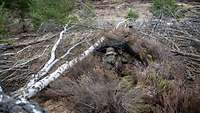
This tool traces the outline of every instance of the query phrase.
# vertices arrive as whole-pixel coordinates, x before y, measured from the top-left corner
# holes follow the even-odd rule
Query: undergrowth
[[[161,17],[165,16],[176,17],[176,14],[175,14],[177,10],[177,7],[176,0],[152,0],[153,3],[152,6],[151,10],[154,16]]]
[[[23,24],[25,27],[30,24],[34,26],[34,28],[29,28],[32,30],[36,30],[43,25],[47,25],[51,24],[56,26],[57,27],[62,24],[62,25],[68,23],[69,21],[73,23],[76,23],[83,20],[87,20],[87,19],[95,16],[95,11],[93,5],[88,1],[84,2],[83,4],[79,3],[74,3],[78,1],[70,0],[14,0],[16,1],[10,0],[0,0],[0,34],[4,33],[5,26],[9,26],[5,24],[5,20],[8,20],[8,23],[13,23],[13,20],[16,19],[23,20],[18,24]],[[7,10],[9,17],[8,19],[4,19],[6,18],[5,8]],[[33,22],[29,23],[26,23],[25,19],[29,19]],[[83,11],[82,15],[79,15],[79,11]]]
[[[126,36],[126,39],[124,37],[120,37],[125,40],[134,47],[135,51],[142,52],[145,48],[146,52],[143,55],[143,60],[148,59],[148,54],[151,54],[153,60],[147,60],[147,65],[142,64],[141,62],[136,59],[130,60],[131,62],[122,66],[123,76],[118,73],[114,70],[107,70],[102,62],[101,57],[95,56],[91,56],[87,59],[74,66],[65,77],[56,81],[49,86],[45,92],[46,93],[41,93],[42,97],[48,98],[52,98],[57,100],[60,97],[64,97],[68,99],[72,106],[66,106],[78,113],[181,113],[198,113],[199,108],[195,105],[199,105],[198,96],[191,96],[194,95],[198,95],[199,86],[189,88],[183,83],[184,79],[178,76],[183,76],[184,74],[182,70],[184,70],[184,66],[179,64],[181,64],[181,60],[177,59],[171,54],[169,54],[167,49],[161,44],[157,42],[152,42],[149,40],[144,40],[137,37]],[[107,38],[113,38],[115,34],[106,35]],[[117,34],[120,34],[119,30]],[[177,69],[178,65],[180,67]],[[59,85],[62,84],[62,87]]]
[[[133,20],[135,21],[139,16],[138,11],[137,13],[134,9],[130,8],[128,11],[126,16],[125,17],[126,19]]]
[[[38,26],[43,22],[47,22],[48,20],[52,20],[56,22],[54,23],[66,23],[73,18],[69,17],[69,16],[74,7],[74,1],[70,0],[41,0],[32,0],[31,4],[30,5],[30,13],[33,20],[33,23],[37,26]]]
[[[16,43],[14,40],[10,39],[0,39],[0,44],[12,45]]]
[[[24,14],[28,12],[29,10],[29,5],[31,1],[32,0],[0,0],[0,4],[4,3],[5,7],[6,8],[10,10],[15,11],[17,10],[21,12],[21,15],[23,13]]]
[[[4,3],[3,3],[1,4],[0,5],[0,34],[5,34],[6,33],[5,29],[6,15],[4,7]]]
[[[165,79],[163,79],[161,75],[156,75],[158,74],[154,73],[151,75],[152,74],[148,75],[148,78],[147,79],[151,81],[153,85],[156,89],[158,93],[162,92],[168,89],[169,87],[169,81]]]
[[[83,3],[82,8],[83,13],[82,11],[83,15],[80,16],[84,16],[86,18],[91,17],[95,17],[96,15],[95,9],[93,5],[91,5],[93,4],[89,2],[91,1],[85,1],[87,2]]]

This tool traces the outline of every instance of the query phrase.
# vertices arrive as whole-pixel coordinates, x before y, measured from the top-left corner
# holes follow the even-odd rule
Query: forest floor
[[[95,19],[96,17],[96,23],[98,27],[106,29],[112,29],[120,22],[124,20],[125,20],[125,15],[126,17],[129,8],[132,8],[138,12],[139,16],[139,18],[135,21],[140,22],[146,21],[152,17],[152,15],[149,10],[149,9],[151,5],[150,3],[132,2],[131,3],[125,2],[121,3],[121,2],[112,3],[106,0],[103,2],[97,2],[93,3],[95,4],[94,6],[96,14]],[[71,104],[69,100],[64,96],[64,97],[55,98],[50,96],[50,98],[42,95],[43,96],[40,96],[35,99],[41,106],[45,108],[49,111],[53,113],[76,113],[72,108],[73,105],[69,105]],[[77,38],[80,38],[85,34],[79,31],[77,32],[72,32],[72,34],[75,34]],[[70,75],[66,73],[64,77],[58,78],[61,80],[68,80]],[[88,65],[98,65],[96,66],[100,65],[96,63],[91,63]],[[48,95],[48,91],[45,93],[44,91],[44,95]],[[98,35],[97,31],[93,31],[95,35],[97,33]],[[87,68],[85,67],[79,67],[82,68]],[[84,31],[82,32],[86,32],[88,31]],[[85,35],[87,36],[87,32]],[[107,73],[111,73],[113,72],[109,72]],[[55,87],[53,86],[52,86],[53,88]]]
[[[102,1],[97,1],[93,2],[96,15],[91,23],[91,24],[95,24],[95,28],[89,27],[79,26],[67,32],[56,50],[56,56],[62,56],[67,51],[69,47],[86,38],[87,42],[80,45],[75,48],[70,55],[63,59],[54,66],[49,73],[53,72],[62,64],[66,61],[70,61],[75,57],[79,55],[92,45],[96,40],[103,36],[108,37],[108,39],[118,39],[128,43],[135,48],[142,60],[141,63],[138,59],[134,59],[137,55],[133,57],[133,56],[128,55],[128,64],[123,64],[120,74],[115,70],[106,69],[102,60],[103,56],[94,53],[84,60],[77,64],[71,69],[66,72],[57,80],[49,85],[37,95],[30,99],[39,103],[39,105],[53,113],[92,113],[96,112],[100,109],[99,113],[123,113],[118,110],[118,105],[122,101],[124,105],[128,104],[132,105],[136,105],[140,104],[143,97],[133,98],[137,101],[132,103],[130,101],[129,93],[121,94],[117,95],[119,86],[122,93],[134,90],[135,95],[144,95],[150,100],[155,99],[149,103],[153,105],[157,102],[157,99],[161,99],[163,103],[161,106],[168,107],[168,104],[173,103],[172,107],[177,105],[176,98],[178,102],[179,96],[176,95],[181,93],[180,99],[187,91],[174,87],[180,85],[178,81],[185,81],[183,72],[186,68],[182,63],[182,61],[186,61],[186,58],[178,57],[178,55],[173,55],[170,51],[168,44],[164,45],[155,40],[143,39],[147,36],[151,37],[151,33],[147,35],[143,32],[135,32],[138,28],[131,30],[127,28],[116,30],[115,28],[120,22],[124,21],[130,7],[131,8],[138,12],[139,16],[135,22],[138,23],[142,23],[145,21],[150,21],[153,17],[150,11],[151,3],[145,2],[117,2],[109,0],[104,0]],[[7,51],[2,52],[5,56],[0,55],[0,59],[7,61],[6,66],[12,67],[5,70],[0,68],[0,76],[10,75],[3,78],[2,83],[5,88],[7,93],[14,91],[26,84],[32,74],[37,73],[48,60],[52,48],[59,36],[60,31],[54,31],[56,32],[51,32],[40,34],[35,33],[29,34],[24,33],[12,36],[11,37],[15,40],[14,44],[19,46],[13,46]],[[191,108],[198,106],[200,97],[197,93],[200,91],[199,82],[199,73],[196,73],[197,77],[192,84],[195,90],[191,94],[196,95],[197,99],[193,101],[194,106],[188,106]],[[162,95],[163,97],[153,94],[156,92],[153,86],[158,87],[162,90],[166,88],[168,83],[172,86],[172,91]],[[159,73],[167,76],[167,80],[159,78],[148,78],[155,82],[154,84],[147,80],[143,75],[150,75],[154,74],[154,71],[158,71]],[[187,48],[198,47],[195,51],[191,50],[199,59],[199,49],[198,51],[199,38],[196,43]],[[145,105],[136,113],[147,113],[143,110],[149,109],[144,101]],[[130,83],[129,78],[125,77],[130,74],[136,75],[137,80],[133,76]],[[198,64],[197,62],[196,69],[194,66],[194,70],[199,72]],[[167,81],[171,76],[175,76],[175,79]],[[167,37],[165,41],[175,41]],[[165,96],[169,93],[174,94],[170,97]],[[132,107],[133,111],[136,112],[138,108]],[[182,97],[189,100],[189,93],[187,97]],[[160,83],[156,84],[155,80],[160,81]],[[85,26],[89,26],[90,22],[85,24]],[[129,107],[121,109],[129,110]],[[121,100],[117,101],[118,95]],[[139,92],[141,88],[143,93]],[[94,77],[93,75],[98,76],[102,77]],[[116,82],[120,82],[116,86]],[[173,101],[165,101],[168,99]],[[100,108],[103,106],[107,106],[104,108]],[[138,33],[143,33],[143,34],[138,35]],[[110,103],[114,106],[109,106]],[[180,42],[184,40],[181,38]],[[105,55],[105,49],[103,53]],[[126,95],[121,97],[120,95]],[[134,87],[133,89],[129,87]],[[110,91],[112,91],[110,96]]]
[[[145,2],[142,3],[138,1],[138,2],[119,2],[114,3],[104,2],[106,3],[97,2],[95,5],[97,19],[97,23],[101,26],[105,26],[109,25],[111,26],[115,26],[120,22],[124,20],[127,15],[129,9],[132,9],[138,12],[139,16],[136,21],[137,22],[141,22],[146,21],[152,17],[152,14],[150,12],[151,3]]]

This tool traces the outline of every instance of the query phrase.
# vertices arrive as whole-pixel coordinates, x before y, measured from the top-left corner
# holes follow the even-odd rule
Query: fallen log
[[[56,71],[55,71],[49,75],[48,75],[31,86],[27,89],[24,89],[20,92],[15,93],[17,94],[13,94],[14,98],[15,97],[30,98],[34,96],[40,91],[48,85],[49,83],[54,81],[59,77],[67,70],[74,66],[74,65],[80,61],[82,61],[84,59],[91,53],[95,50],[95,48],[99,46],[105,39],[104,37],[103,37],[99,39],[95,44],[91,46],[78,57],[77,57],[70,61],[67,61],[59,67],[58,67]]]

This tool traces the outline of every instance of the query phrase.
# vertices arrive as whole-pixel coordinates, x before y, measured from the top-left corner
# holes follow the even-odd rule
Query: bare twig
[[[47,34],[43,36],[43,38],[38,39],[40,40],[34,41],[30,41],[32,42],[17,44],[19,45],[6,46],[5,49],[10,49],[22,47],[29,46],[34,44],[41,43],[41,42],[49,40],[53,38],[58,35],[58,33],[54,34],[50,34],[52,33],[48,34]]]
[[[70,61],[69,62],[67,61],[59,67],[58,67],[56,71],[55,71],[49,75],[45,77],[39,81],[32,85],[28,89],[24,89],[16,92],[12,94],[15,96],[20,97],[24,97],[29,98],[33,96],[38,92],[40,91],[45,87],[51,82],[55,80],[59,77],[67,70],[73,66],[78,62],[84,59],[92,52],[93,52],[93,50],[103,42],[105,38],[103,36],[102,38],[98,40],[95,44],[90,47],[85,51],[78,57],[77,57]]]
[[[187,53],[179,51],[174,50],[170,51],[177,54],[177,55],[181,55],[187,57],[189,57],[200,58],[200,55],[198,55],[191,53]]]

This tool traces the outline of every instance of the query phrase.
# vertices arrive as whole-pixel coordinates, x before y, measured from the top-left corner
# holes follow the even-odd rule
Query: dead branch
[[[41,55],[34,56],[34,57],[27,60],[28,59],[23,59],[16,62],[13,66],[8,69],[7,69],[0,71],[1,75],[2,75],[6,72],[12,70],[16,68],[21,68],[31,62],[43,56],[45,52],[46,52],[48,47],[46,47],[46,48]]]
[[[55,80],[59,77],[67,70],[73,66],[80,61],[81,61],[87,57],[90,53],[94,51],[94,49],[98,46],[103,42],[105,38],[103,36],[102,38],[98,40],[95,44],[90,47],[85,51],[78,57],[77,57],[70,61],[67,61],[59,67],[58,67],[56,71],[55,71],[49,75],[40,80],[31,86],[27,89],[24,89],[16,92],[12,94],[15,97],[22,97],[29,98],[33,96],[44,88],[51,82]]]
[[[6,50],[7,49],[11,49],[23,47],[28,46],[39,43],[49,40],[53,38],[59,34],[57,33],[55,34],[49,33],[43,36],[43,37],[36,41],[32,41],[27,43],[22,43],[17,45],[13,45],[5,46],[4,49]]]
[[[73,26],[67,29],[66,27],[68,26],[67,24],[64,28],[63,32],[62,30],[59,36],[59,38],[54,45],[51,51],[51,55],[50,58],[44,66],[37,74],[33,75],[32,74],[32,79],[28,82],[27,87],[29,87],[34,84],[38,80],[49,72],[52,67],[60,60],[64,58],[66,55],[64,56],[61,58],[56,59],[56,57],[55,53],[58,46],[63,38],[63,34],[69,30],[73,27],[75,26]],[[73,48],[67,51],[68,55],[67,53],[68,56],[69,53]],[[76,46],[78,46],[77,43]]]
[[[171,52],[178,54],[176,55],[181,55],[187,57],[189,57],[200,58],[200,55],[195,55],[197,54],[183,52],[174,50],[171,50]]]

